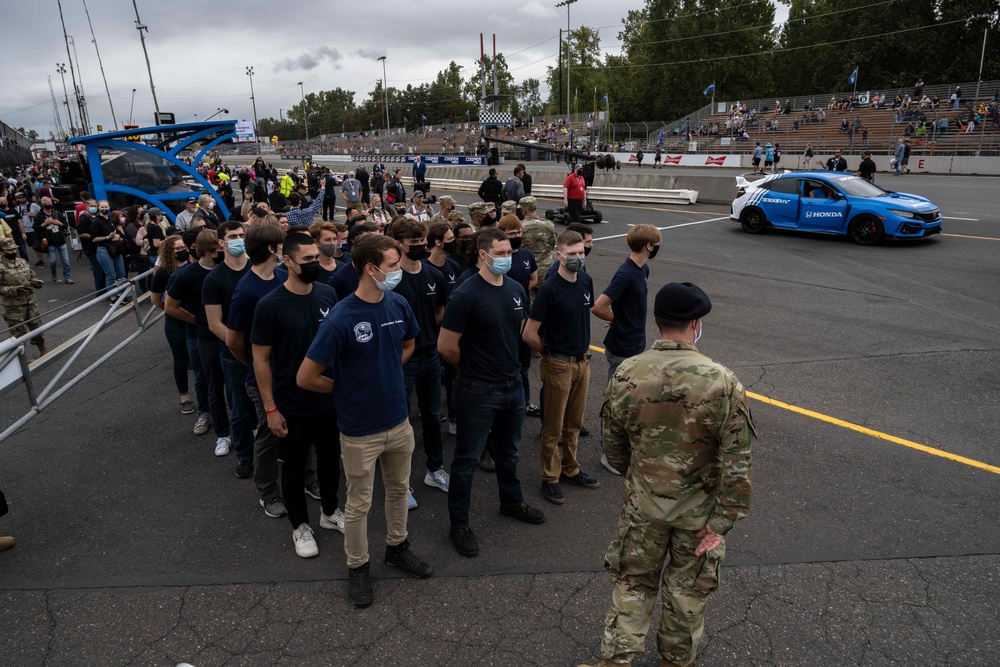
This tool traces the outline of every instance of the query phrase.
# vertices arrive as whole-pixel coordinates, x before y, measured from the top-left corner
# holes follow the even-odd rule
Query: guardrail
[[[635,188],[593,187],[587,189],[587,198],[596,201],[621,201],[641,203],[666,204],[696,204],[698,199],[698,191],[691,189],[657,189]],[[481,181],[470,181],[432,178],[434,189],[439,189],[472,192],[478,192]],[[534,183],[532,187],[532,195],[562,200],[562,185]],[[412,178],[410,184],[412,188]]]
[[[0,398],[23,384],[27,390],[30,409],[19,419],[0,433],[0,442],[4,441],[140,335],[163,317],[163,313],[153,306],[147,293],[137,298],[137,282],[152,275],[152,269],[98,295],[70,311],[18,338],[12,337],[0,342]],[[99,321],[51,350],[44,356],[29,364],[25,352],[25,346],[33,337],[46,332],[89,310],[100,306],[109,308]],[[60,383],[73,365],[99,334],[109,326],[128,316],[130,312],[136,317],[137,328],[131,334],[120,340],[107,352],[60,386]],[[58,370],[41,392],[36,393],[34,380],[41,372],[58,365]],[[142,314],[143,306],[148,304],[149,310]],[[116,299],[107,307],[109,297]],[[62,361],[68,354],[70,359]]]

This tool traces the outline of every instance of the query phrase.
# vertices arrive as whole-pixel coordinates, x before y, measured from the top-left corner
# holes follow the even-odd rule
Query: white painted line
[[[683,227],[703,224],[709,222],[729,219],[729,216],[724,216],[720,217],[714,218],[704,220],[656,228],[659,230],[666,230]],[[614,235],[592,239],[594,242],[618,238],[626,237],[627,233],[625,234]],[[630,227],[635,225],[629,225]]]
[[[979,219],[968,218],[956,217],[943,217],[943,219],[948,220],[972,221],[979,221]]]

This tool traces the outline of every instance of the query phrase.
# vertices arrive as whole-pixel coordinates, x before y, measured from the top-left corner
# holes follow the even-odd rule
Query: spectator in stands
[[[958,110],[961,104],[962,98],[962,93],[961,88],[959,85],[952,94],[950,98],[953,104],[953,110]]]
[[[835,97],[831,97],[831,99],[829,103],[828,102],[827,110],[836,110],[836,109],[838,105],[837,100]]]
[[[907,137],[912,136],[915,132],[914,124],[911,120],[904,129],[904,136]]]
[[[918,77],[918,79],[914,86],[914,91],[913,96],[915,99],[919,99],[923,97],[924,85],[925,85],[922,77]]]
[[[820,109],[816,114],[816,118],[817,122],[822,123],[825,121],[826,114],[824,110]]]
[[[842,122],[839,129],[839,132],[844,133],[849,131],[850,127],[849,121],[845,118]]]
[[[835,152],[834,156],[827,160],[826,165],[826,169],[832,171],[843,172],[847,170],[847,162],[842,156],[842,151],[838,148]]]
[[[949,128],[949,120],[947,116],[942,116],[937,125],[937,130],[939,135],[944,136]]]

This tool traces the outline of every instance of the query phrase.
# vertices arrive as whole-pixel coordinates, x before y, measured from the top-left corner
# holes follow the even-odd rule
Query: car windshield
[[[855,176],[845,176],[834,180],[838,185],[848,196],[869,198],[883,196],[889,193],[865,179]]]

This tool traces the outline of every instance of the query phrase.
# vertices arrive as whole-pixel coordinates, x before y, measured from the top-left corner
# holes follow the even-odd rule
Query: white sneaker
[[[343,512],[338,507],[332,515],[328,516],[320,512],[320,522],[319,524],[321,528],[339,531],[341,533],[345,533],[345,521]]]
[[[448,426],[448,433],[451,435],[457,435],[457,423],[454,421],[449,421]]]
[[[606,468],[609,471],[618,476],[621,476],[621,473],[612,467],[608,461],[605,454],[602,452],[600,461],[602,466]]]
[[[313,532],[311,528],[308,524],[302,523],[293,532],[293,540],[296,552],[300,557],[307,558],[317,556],[319,553],[318,547],[313,536]]]
[[[449,492],[450,480],[450,475],[443,468],[433,473],[429,471],[425,474],[424,483],[425,485],[437,488],[445,492]]]
[[[217,439],[215,450],[215,456],[220,457],[225,456],[229,454],[231,445],[231,441],[230,437],[221,437]]]

